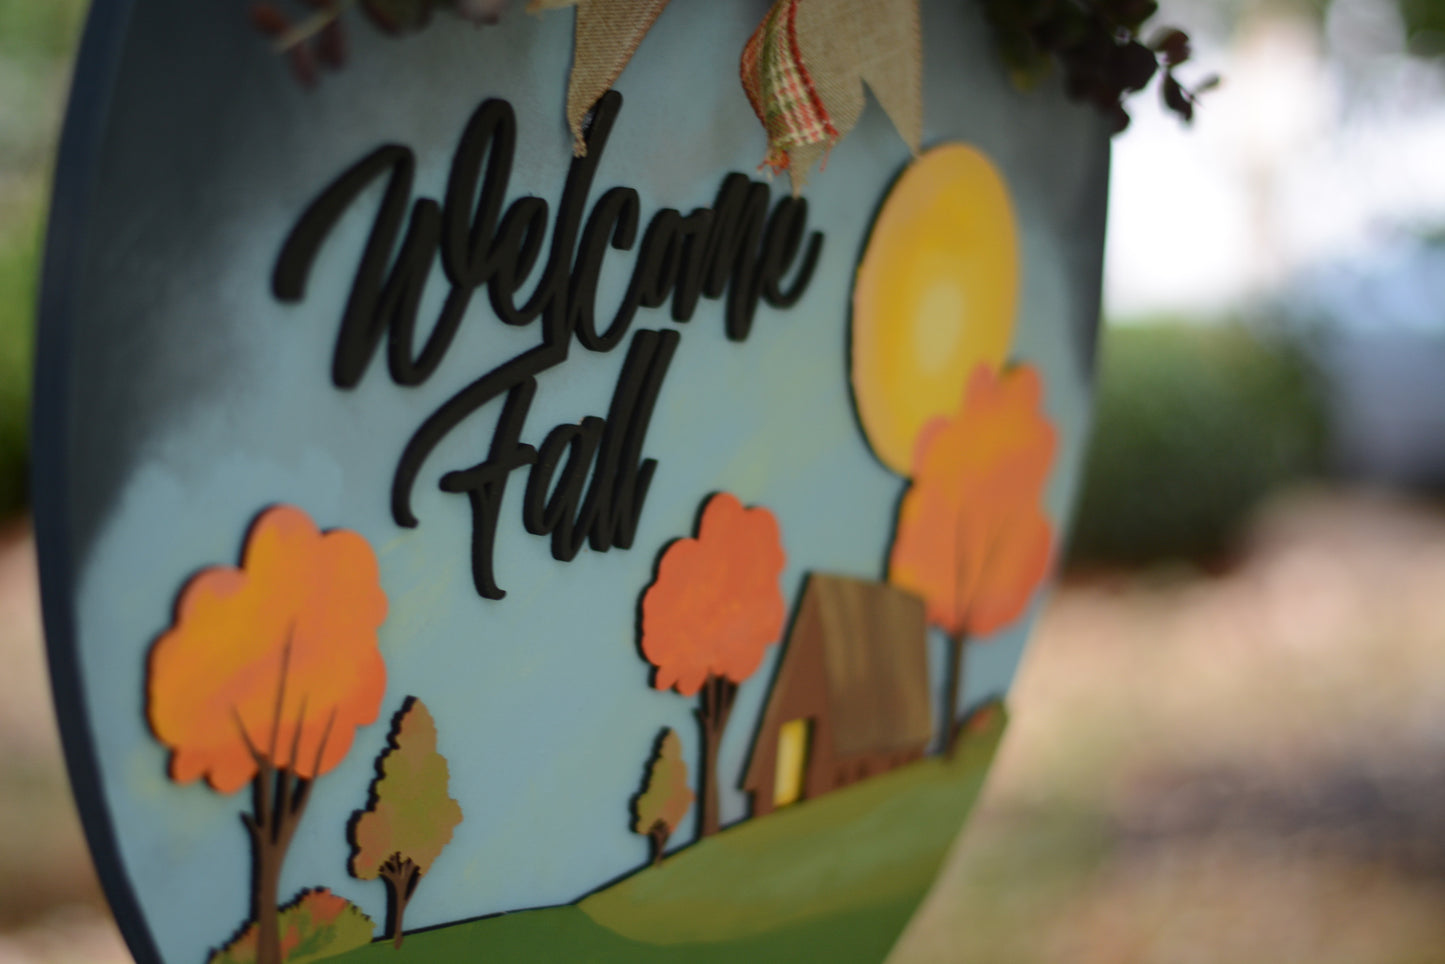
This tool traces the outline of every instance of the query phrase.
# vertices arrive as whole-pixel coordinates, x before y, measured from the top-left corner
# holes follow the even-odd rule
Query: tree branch
[[[286,685],[294,636],[294,620],[288,625],[286,642],[283,647],[281,671],[279,675],[276,702],[273,716],[269,752],[272,763],[275,764],[280,722],[284,711],[284,705]]]
[[[306,806],[314,781],[320,774],[320,768],[322,759],[331,734],[333,729],[337,711],[333,708],[319,742],[312,770],[312,777],[299,777],[291,802],[290,811],[298,821]]]
[[[303,696],[299,709],[297,722],[293,734],[293,738],[288,757],[288,763],[292,769],[296,768],[307,709],[307,697]]]
[[[232,705],[232,716],[241,737],[256,765],[256,773],[253,778],[253,807],[256,812],[254,819],[243,814],[249,829],[255,834],[259,834],[262,828],[269,827],[271,820],[271,778],[273,770],[269,763],[256,747],[249,735],[237,709]]]

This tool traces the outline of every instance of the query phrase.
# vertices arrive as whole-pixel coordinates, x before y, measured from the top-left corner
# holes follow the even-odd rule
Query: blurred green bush
[[[39,250],[54,143],[70,62],[88,3],[84,0],[0,0],[0,80],[4,91],[0,114],[0,521],[25,507],[27,500],[28,421],[35,304],[40,259]]]
[[[0,55],[9,59],[69,60],[78,41],[81,24],[89,5],[88,0],[0,0]]]
[[[1329,437],[1325,389],[1300,337],[1238,322],[1208,325],[1161,321],[1106,327],[1101,336],[1094,432],[1087,457],[1076,525],[1067,559],[1073,564],[1133,564],[1172,558],[1204,560],[1227,553],[1251,512],[1267,497],[1289,484],[1317,477],[1325,470]]]
[[[18,512],[27,502],[28,426],[35,301],[39,265],[38,218],[20,216],[18,223],[0,224],[0,520]]]

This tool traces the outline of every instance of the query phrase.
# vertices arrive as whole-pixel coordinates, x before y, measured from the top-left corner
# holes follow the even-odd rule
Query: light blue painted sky
[[[520,526],[521,475],[510,485],[497,536],[497,576],[510,596],[498,604],[475,596],[467,567],[470,515],[465,499],[438,491],[439,476],[483,458],[496,408],[454,433],[429,460],[414,492],[418,529],[398,529],[388,511],[390,477],[401,448],[420,421],[463,383],[535,342],[535,329],[507,329],[478,298],[444,364],[424,387],[397,388],[377,364],[353,393],[333,389],[327,372],[337,323],[371,210],[346,217],[321,256],[304,304],[284,307],[269,295],[269,269],[285,233],[310,198],[345,167],[383,140],[406,143],[418,153],[417,191],[439,197],[458,133],[481,98],[504,96],[517,108],[520,140],[511,191],[557,201],[571,150],[562,118],[571,16],[510,16],[503,26],[476,31],[441,22],[407,41],[380,40],[358,22],[352,66],[309,94],[295,88],[235,8],[176,0],[139,0],[113,105],[74,335],[71,449],[77,643],[106,793],[128,871],[166,960],[197,961],[246,916],[248,857],[238,812],[249,800],[167,782],[164,751],[144,727],[142,674],[149,643],[167,626],[178,587],[200,566],[235,562],[247,523],[267,503],[293,502],[324,526],[357,529],[376,546],[392,611],[380,635],[390,677],[381,720],[358,732],[352,756],[319,782],[285,868],[282,893],[325,884],[382,920],[384,888],[347,877],[346,818],[363,803],[390,714],[411,694],[431,707],[465,819],[407,911],[410,927],[568,900],[640,863],[647,845],[628,830],[628,803],[657,729],[675,727],[695,760],[692,701],[652,690],[634,639],[635,606],[663,543],[689,532],[702,498],[719,488],[772,508],[783,524],[790,600],[809,570],[879,576],[901,483],[870,457],[850,409],[845,350],[849,283],[874,210],[908,153],[875,104],[808,189],[812,221],[827,237],[815,280],[795,310],[760,309],[749,341],[725,341],[720,303],[705,302],[683,333],[645,448],[660,461],[632,552],[590,553],[563,565]],[[925,3],[927,144],[966,140],[993,155],[1011,185],[1022,222],[1024,283],[1015,353],[1044,371],[1048,409],[1063,439],[1047,506],[1062,521],[1072,500],[1087,419],[1087,368],[1079,348],[1097,310],[1106,150],[1092,114],[1049,91],[1024,97],[1007,88],[967,4]],[[665,12],[617,87],[626,99],[596,184],[636,186],[644,212],[709,204],[723,173],[755,170],[766,145],[736,81],[736,55],[762,11],[757,3],[675,4]],[[574,350],[566,365],[543,374],[525,438],[537,444],[551,425],[605,412],[624,356]],[[735,784],[772,667],[773,656],[742,690],[721,756],[724,821],[744,814]],[[970,651],[969,699],[1008,688],[1030,621]],[[615,304],[634,258],[612,256],[598,303]],[[432,319],[444,289],[438,269],[421,316]],[[637,327],[668,327],[665,312],[641,312]]]

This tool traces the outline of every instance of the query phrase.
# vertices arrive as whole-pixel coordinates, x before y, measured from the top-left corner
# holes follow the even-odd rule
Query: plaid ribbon
[[[742,53],[740,71],[744,91],[767,133],[769,145],[764,164],[776,174],[788,170],[792,163],[790,152],[798,148],[822,145],[826,151],[842,136],[831,120],[802,56],[797,36],[797,13],[800,0],[777,0],[749,39]]]
[[[855,126],[865,107],[865,83],[913,152],[919,151],[922,129],[921,52],[919,0],[775,0],[743,49],[740,66],[741,85],[766,132],[769,144],[763,164],[776,173],[789,172],[795,191],[801,189],[813,165],[826,160],[827,152]],[[574,57],[565,110],[578,156],[586,151],[582,133],[586,116],[604,92],[612,86],[669,0],[528,0],[531,12],[575,6]]]
[[[776,172],[789,172],[795,192],[801,189],[814,165],[825,161],[831,148],[856,125],[866,106],[864,87],[869,88],[910,149],[917,154],[922,136],[921,31],[918,0],[775,0],[746,45],[740,61],[740,79],[754,111],[765,128],[769,144],[764,165]]]

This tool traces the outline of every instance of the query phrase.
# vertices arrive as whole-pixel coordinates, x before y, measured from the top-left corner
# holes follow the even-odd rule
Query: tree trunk
[[[959,724],[957,720],[958,703],[963,684],[964,670],[964,653],[966,642],[966,634],[960,633],[951,637],[948,659],[947,674],[941,711],[941,745],[943,758],[951,760],[955,751],[959,730]]]
[[[649,831],[649,837],[651,844],[651,866],[658,866],[662,862],[666,845],[670,835],[670,829],[663,821],[659,820],[653,824]]]
[[[279,881],[286,854],[309,797],[311,781],[295,778],[289,769],[277,770],[262,763],[253,782],[253,813],[242,815],[252,842],[252,918],[257,927],[257,964],[281,964],[279,925]]]
[[[398,949],[402,946],[404,934],[404,918],[405,910],[414,891],[420,876],[419,869],[411,858],[401,859],[400,854],[394,854],[383,867],[381,874],[388,887],[388,920],[386,936],[392,937],[394,947]]]
[[[257,926],[257,964],[280,964],[279,919],[279,877],[284,856],[275,845],[264,839],[257,841],[253,837],[253,872],[252,916]]]
[[[719,828],[719,799],[716,769],[718,752],[725,727],[732,710],[738,686],[724,677],[710,676],[704,684],[700,694],[701,705],[696,714],[700,724],[702,739],[702,765],[700,769],[698,828],[698,839],[715,834]]]

